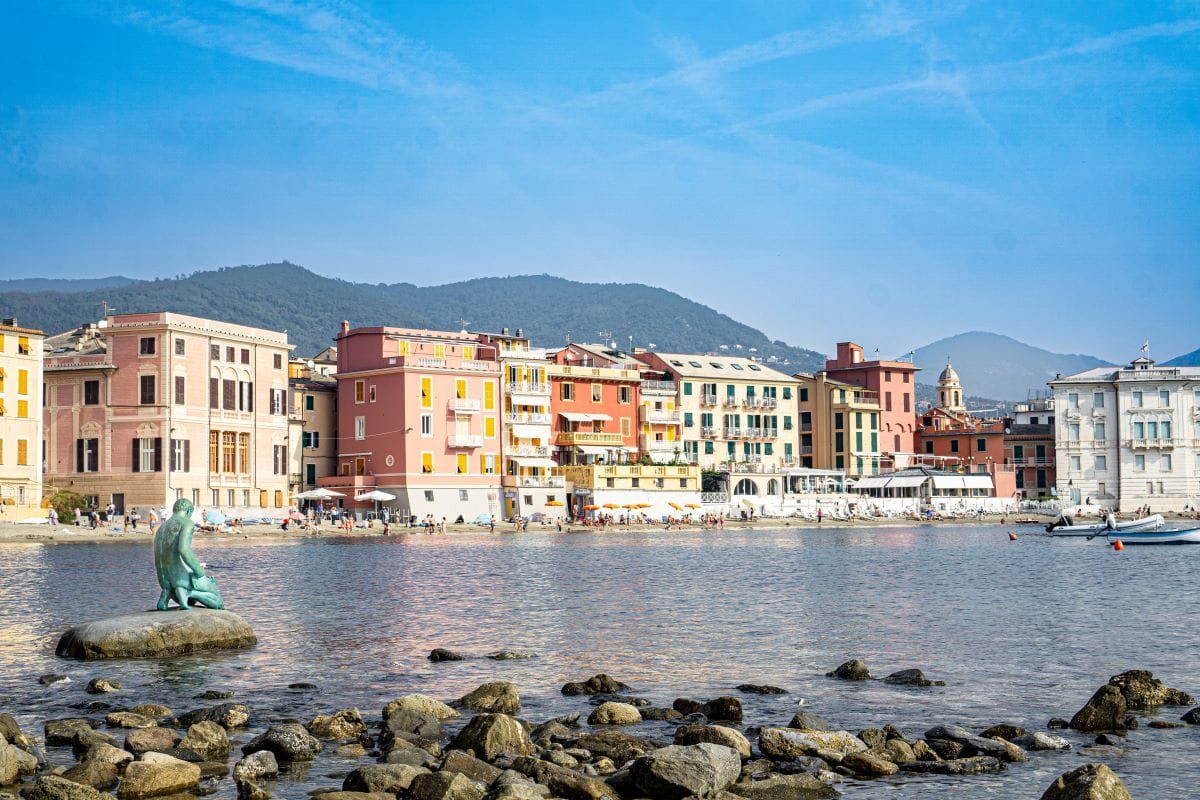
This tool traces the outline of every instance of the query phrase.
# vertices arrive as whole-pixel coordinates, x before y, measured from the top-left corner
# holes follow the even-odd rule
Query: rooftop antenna
[[[467,327],[470,323],[470,322],[460,317],[458,321],[461,327],[463,333],[467,333]]]
[[[612,338],[612,332],[606,329],[598,332],[599,337],[601,342],[609,342]]]
[[[111,307],[106,300],[102,300],[103,315],[105,319],[112,313],[116,311],[116,307]]]

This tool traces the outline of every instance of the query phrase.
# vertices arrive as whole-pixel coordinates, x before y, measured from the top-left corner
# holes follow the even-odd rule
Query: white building
[[[1160,367],[1144,356],[1121,368],[1098,368],[1050,381],[1058,420],[1056,427],[1057,483],[1059,497],[1073,505],[1097,505],[1127,512],[1148,504],[1152,511],[1183,511],[1200,505],[1200,367]]]

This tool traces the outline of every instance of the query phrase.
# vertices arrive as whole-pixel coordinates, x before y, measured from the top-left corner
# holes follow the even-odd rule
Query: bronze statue
[[[155,566],[159,584],[162,590],[157,605],[157,610],[166,610],[172,598],[182,610],[187,610],[190,604],[205,606],[214,609],[223,609],[223,604],[214,579],[206,575],[191,547],[194,525],[191,516],[194,507],[188,499],[179,499],[173,505],[171,518],[159,527],[154,539]]]

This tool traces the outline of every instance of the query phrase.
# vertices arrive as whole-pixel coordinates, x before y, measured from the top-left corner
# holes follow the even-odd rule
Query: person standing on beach
[[[152,506],[149,511],[148,522],[149,529],[151,534],[155,534],[158,524],[159,519],[156,511]]]
[[[823,517],[823,510],[818,507],[816,514],[818,524],[821,524]]]
[[[75,508],[74,511],[75,521],[75,525],[79,527],[83,527],[83,519],[81,510],[79,508]]]
[[[48,520],[49,526],[56,531],[59,520],[56,510],[51,506],[48,511]]]

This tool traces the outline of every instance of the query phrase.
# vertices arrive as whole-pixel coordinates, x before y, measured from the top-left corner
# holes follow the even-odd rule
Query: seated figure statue
[[[182,610],[187,610],[190,603],[214,609],[223,609],[223,604],[214,579],[206,575],[191,547],[194,525],[191,516],[194,507],[188,499],[178,499],[172,509],[172,516],[159,527],[154,542],[155,566],[161,593],[157,605],[157,610],[166,610],[172,598]]]

